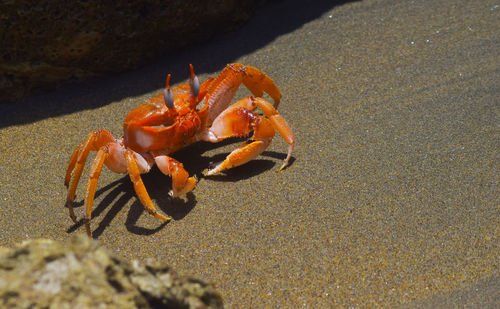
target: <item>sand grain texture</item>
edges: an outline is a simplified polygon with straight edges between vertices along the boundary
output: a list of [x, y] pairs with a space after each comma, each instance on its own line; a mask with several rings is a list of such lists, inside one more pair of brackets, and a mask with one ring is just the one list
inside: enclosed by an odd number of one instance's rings
[[[23, 105], [0, 105], [0, 228], [0, 246], [9, 245], [27, 238], [67, 239], [72, 233], [84, 233], [83, 225], [74, 227], [64, 206], [66, 190], [62, 183], [66, 165], [73, 148], [82, 141], [90, 130], [103, 127], [120, 136], [121, 122], [129, 110], [160, 91], [167, 71], [175, 84], [187, 80], [187, 64], [193, 62], [201, 80], [220, 71], [226, 63], [238, 62], [258, 67], [270, 75], [284, 94], [279, 109], [295, 132], [297, 143], [292, 165], [282, 172], [277, 172], [288, 146], [279, 136], [260, 158], [218, 177], [202, 178], [185, 202], [169, 199], [170, 180], [155, 169], [142, 178], [158, 208], [176, 219], [164, 226], [142, 210], [128, 178], [105, 170], [101, 175], [92, 222], [93, 234], [108, 248], [123, 257], [144, 259], [152, 256], [165, 262], [181, 273], [215, 283], [228, 308], [297, 307], [318, 308], [341, 304], [347, 306], [392, 305], [453, 307], [459, 305], [499, 307], [499, 193], [500, 11], [498, 1], [420, 1], [370, 0], [361, 2], [315, 1], [314, 5], [303, 6], [301, 1], [282, 1], [264, 7], [243, 29], [169, 57], [139, 70], [38, 95]], [[233, 143], [216, 148], [206, 144], [196, 145], [175, 155], [193, 175], [198, 173], [238, 145]], [[84, 185], [79, 186], [76, 212], [81, 214]], [[238, 97], [249, 94], [242, 89]]]

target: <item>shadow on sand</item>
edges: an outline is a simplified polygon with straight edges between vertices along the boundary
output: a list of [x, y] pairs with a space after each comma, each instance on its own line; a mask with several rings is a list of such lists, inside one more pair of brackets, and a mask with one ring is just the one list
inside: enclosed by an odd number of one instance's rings
[[193, 62], [197, 74], [219, 72], [227, 64], [244, 55], [252, 52], [270, 43], [278, 37], [294, 30], [306, 23], [316, 18], [333, 7], [350, 1], [319, 0], [309, 4], [299, 0], [273, 2], [261, 8], [251, 20], [239, 30], [221, 35], [209, 42], [200, 44], [193, 42], [192, 46], [180, 50], [139, 69], [93, 80], [68, 84], [56, 90], [40, 92], [21, 102], [10, 104], [0, 104], [0, 128], [20, 124], [28, 123], [47, 118], [66, 114], [81, 110], [96, 108], [127, 97], [137, 96], [150, 92], [163, 86], [166, 73], [172, 73], [173, 85], [188, 77], [188, 64]]

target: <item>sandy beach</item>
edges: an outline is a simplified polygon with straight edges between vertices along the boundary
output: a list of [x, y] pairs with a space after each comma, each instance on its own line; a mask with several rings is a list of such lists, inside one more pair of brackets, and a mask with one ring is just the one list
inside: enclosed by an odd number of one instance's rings
[[[69, 239], [72, 234], [85, 232], [84, 226], [71, 222], [65, 203], [64, 175], [71, 152], [93, 129], [104, 128], [121, 137], [123, 119], [131, 109], [160, 92], [167, 73], [172, 73], [172, 84], [187, 82], [189, 62], [193, 64], [200, 80], [217, 75], [227, 63], [236, 62], [257, 67], [273, 78], [283, 94], [279, 109], [298, 138], [290, 167], [278, 173], [288, 145], [278, 134], [263, 155], [245, 165], [213, 177], [204, 177], [202, 171], [214, 162], [220, 161], [241, 142], [235, 140], [217, 145], [197, 143], [173, 155], [200, 181], [194, 191], [182, 200], [170, 198], [171, 180], [155, 168], [142, 178], [159, 211], [175, 218], [166, 225], [144, 212], [128, 176], [103, 170], [99, 181], [91, 226], [96, 239], [123, 258], [143, 260], [152, 256], [169, 264], [181, 274], [194, 276], [214, 284], [228, 308], [328, 308], [333, 306], [476, 307], [498, 307], [500, 303], [499, 248], [500, 224], [499, 153], [500, 131], [500, 7], [497, 0], [395, 1], [315, 1], [313, 5], [294, 0], [274, 2], [261, 8], [244, 28], [167, 56], [137, 70], [42, 92], [19, 104], [0, 105], [0, 246], [9, 246], [29, 238]], [[84, 190], [88, 174], [88, 163], [75, 198], [76, 213], [81, 217]], [[241, 86], [234, 101], [250, 94]]]

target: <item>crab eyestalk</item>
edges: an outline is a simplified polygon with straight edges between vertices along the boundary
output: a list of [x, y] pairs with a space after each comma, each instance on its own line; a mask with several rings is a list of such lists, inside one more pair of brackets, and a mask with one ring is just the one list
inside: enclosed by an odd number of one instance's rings
[[171, 74], [168, 74], [167, 77], [166, 82], [166, 86], [163, 92], [164, 93], [164, 97], [165, 105], [170, 109], [174, 107], [174, 100], [172, 92], [169, 85]]
[[191, 90], [191, 93], [194, 98], [197, 98], [199, 94], [200, 88], [200, 84], [198, 79], [194, 72], [194, 69], [192, 64], [189, 64], [190, 68], [190, 80], [189, 82]]

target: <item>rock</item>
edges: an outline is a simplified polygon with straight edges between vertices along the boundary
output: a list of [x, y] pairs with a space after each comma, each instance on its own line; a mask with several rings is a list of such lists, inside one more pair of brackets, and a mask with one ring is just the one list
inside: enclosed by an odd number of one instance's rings
[[150, 260], [143, 264], [137, 261], [128, 262], [113, 255], [95, 241], [82, 234], [72, 238], [68, 244], [45, 239], [27, 241], [12, 249], [4, 250], [0, 256], [0, 308], [57, 308], [223, 308], [222, 299], [213, 287], [195, 279], [179, 277], [168, 266]]
[[146, 61], [190, 44], [203, 42], [215, 34], [230, 30], [248, 19], [258, 5], [265, 1], [239, 0], [200, 1], [195, 0], [173, 1], [163, 1], [159, 0], [118, 2], [104, 1], [81, 1], [41, 0], [36, 2], [23, 0], [0, 1], [0, 102], [11, 102], [19, 99], [26, 95], [34, 88], [53, 86], [67, 79], [81, 79], [134, 68]]

